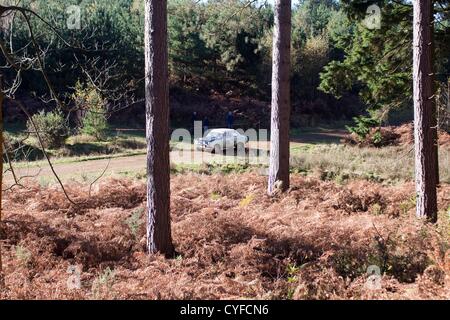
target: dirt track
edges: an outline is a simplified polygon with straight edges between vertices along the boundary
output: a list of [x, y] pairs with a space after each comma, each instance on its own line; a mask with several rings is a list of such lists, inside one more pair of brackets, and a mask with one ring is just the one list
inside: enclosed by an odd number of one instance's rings
[[[125, 174], [131, 172], [137, 172], [144, 171], [146, 166], [146, 155], [138, 155], [136, 156], [127, 156], [108, 159], [89, 160], [76, 162], [60, 163], [56, 163], [53, 165], [56, 172], [61, 179], [66, 180], [73, 178], [87, 177], [88, 180], [92, 180], [96, 175], [100, 175], [105, 170], [104, 176], [109, 176], [117, 174]], [[177, 151], [171, 151], [171, 162], [177, 164], [186, 164], [217, 163], [226, 163], [243, 160], [237, 160], [236, 157], [231, 157], [216, 155], [207, 152], [193, 151]], [[15, 170], [17, 177], [28, 177], [31, 179], [51, 178], [53, 175], [50, 167], [45, 163], [38, 166], [30, 162], [29, 167], [17, 168]], [[14, 181], [11, 172], [5, 172], [4, 178], [6, 187]]]
[[[56, 172], [61, 178], [66, 179], [73, 177], [87, 175], [100, 172], [100, 173], [107, 168], [105, 174], [117, 173], [127, 171], [136, 171], [145, 168], [145, 155], [122, 157], [110, 159], [88, 160], [88, 161], [64, 163], [56, 163], [53, 165]], [[29, 168], [20, 168], [16, 169], [16, 176], [21, 177], [30, 176], [38, 179], [42, 177], [51, 177], [52, 173], [50, 168], [46, 163], [39, 166], [36, 166], [31, 163]], [[7, 184], [12, 182], [13, 178], [10, 172], [5, 173], [5, 183]]]
[[[117, 174], [124, 174], [130, 172], [140, 172], [145, 170], [146, 162], [145, 155], [138, 155], [136, 156], [127, 156], [108, 159], [109, 158], [95, 160], [77, 161], [62, 163], [55, 163], [54, 168], [60, 178], [66, 180], [73, 178], [87, 177], [88, 181], [92, 180], [106, 169], [104, 175], [109, 176]], [[245, 161], [243, 158], [238, 158], [232, 155], [224, 156], [216, 155], [206, 152], [187, 150], [182, 151], [176, 150], [171, 152], [171, 163], [176, 164], [229, 163]], [[291, 141], [291, 148], [297, 144], [308, 143], [336, 143], [345, 134], [345, 130], [337, 130], [317, 129], [319, 130], [303, 133]], [[29, 167], [15, 168], [17, 177], [26, 177], [30, 176], [34, 179], [50, 179], [54, 176], [49, 166], [45, 162], [38, 166], [34, 163], [30, 163]], [[249, 146], [251, 150], [260, 150], [259, 156], [264, 155], [269, 148], [268, 142], [250, 142]], [[14, 181], [11, 172], [7, 171], [4, 177], [4, 183], [6, 187]], [[267, 157], [260, 157], [256, 158], [253, 154], [251, 158], [252, 163], [262, 164], [267, 163]]]

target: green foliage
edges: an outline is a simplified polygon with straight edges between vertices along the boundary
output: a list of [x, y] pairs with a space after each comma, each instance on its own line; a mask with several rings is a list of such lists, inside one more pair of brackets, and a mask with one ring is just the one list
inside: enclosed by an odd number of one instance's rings
[[372, 140], [375, 146], [376, 145], [380, 145], [383, 141], [383, 137], [380, 131], [381, 130], [377, 130], [373, 135]]
[[198, 6], [195, 1], [177, 0], [169, 2], [168, 12], [169, 10], [168, 31], [170, 40], [169, 45], [170, 68], [172, 80], [174, 83], [180, 82], [184, 84], [193, 86], [197, 85], [204, 79], [203, 70], [205, 66], [202, 62], [208, 60], [208, 57], [211, 53], [205, 42], [201, 37], [202, 27], [204, 20], [204, 11], [203, 6]]
[[3, 138], [5, 150], [3, 157], [3, 161], [6, 162], [7, 160], [6, 155], [8, 156], [10, 161], [32, 161], [42, 159], [44, 156], [42, 150], [33, 144], [33, 145], [28, 142], [25, 142], [27, 136], [19, 135], [19, 136], [8, 134], [8, 132], [4, 132]]
[[108, 267], [93, 281], [91, 291], [92, 289], [92, 294], [95, 299], [98, 299], [103, 296], [108, 296], [112, 290], [112, 287], [114, 283], [115, 279], [115, 271], [113, 270], [109, 267]]
[[15, 255], [22, 265], [26, 266], [30, 261], [32, 257], [32, 254], [27, 248], [20, 245], [19, 245], [15, 247]]
[[300, 39], [305, 39], [314, 37], [322, 34], [326, 29], [331, 17], [337, 9], [337, 3], [333, 0], [305, 0], [300, 2], [293, 15], [293, 27], [294, 43]]
[[[292, 81], [293, 105], [309, 106], [317, 113], [316, 105], [328, 107], [327, 111], [341, 106], [332, 96], [337, 98], [358, 95], [376, 119], [384, 120], [391, 108], [407, 108], [411, 103], [412, 10], [409, 1], [341, 0], [302, 0], [294, 8], [292, 18]], [[169, 61], [171, 85], [206, 94], [217, 92], [224, 94], [231, 90], [234, 95], [249, 95], [266, 100], [270, 99], [270, 86], [273, 16], [272, 5], [262, 5], [263, 1], [252, 2], [247, 5], [243, 0], [168, 0]], [[92, 55], [74, 54], [44, 23], [34, 16], [30, 17], [38, 44], [47, 49], [45, 57], [45, 67], [57, 91], [73, 94], [66, 89], [75, 86], [77, 79], [87, 82], [85, 70], [101, 70], [106, 66], [111, 66], [107, 73], [114, 76], [107, 81], [100, 79], [107, 89], [126, 91], [138, 98], [145, 95], [139, 80], [143, 77], [144, 56], [143, 52], [144, 32], [143, 1], [133, 0], [100, 1], [95, 0], [22, 0], [20, 5], [33, 9], [57, 28], [63, 37], [73, 44], [97, 52], [101, 48], [101, 59], [94, 59]], [[445, 0], [435, 7], [436, 77], [441, 82], [450, 74], [449, 1]], [[12, 40], [14, 49], [26, 46], [29, 41], [29, 32], [23, 18], [17, 15], [11, 28], [1, 28], [0, 35], [6, 43]], [[23, 89], [43, 94], [47, 89], [40, 73], [32, 68], [24, 71]], [[382, 29], [369, 30], [360, 22], [365, 17], [367, 6], [376, 2], [382, 9]], [[82, 30], [67, 29], [67, 5], [80, 5]], [[36, 53], [32, 46], [27, 46], [27, 52], [31, 57]], [[5, 64], [4, 58], [0, 56], [0, 63]], [[5, 77], [12, 77], [6, 70]], [[11, 36], [8, 30], [15, 30]]]
[[[67, 88], [73, 87], [78, 79], [86, 79], [86, 70], [101, 70], [106, 66], [112, 66], [104, 76], [113, 76], [105, 85], [106, 89], [113, 89], [130, 84], [142, 72], [144, 63], [143, 46], [143, 11], [137, 7], [137, 1], [127, 0], [104, 1], [92, 0], [20, 0], [20, 6], [33, 10], [57, 30], [61, 37], [57, 36], [41, 19], [33, 15], [29, 15], [30, 21], [37, 44], [42, 48], [46, 48], [45, 61], [45, 68], [50, 79], [57, 92], [67, 93]], [[25, 19], [20, 15], [15, 15], [11, 28], [1, 28], [0, 37], [11, 40], [15, 49], [26, 47], [27, 56], [35, 58], [36, 52], [35, 47], [27, 45], [30, 41], [28, 28]], [[21, 87], [39, 94], [49, 93], [40, 73], [35, 67], [23, 72], [24, 80]], [[67, 24], [70, 13], [66, 9], [71, 5], [79, 6], [81, 14], [81, 29], [68, 29]], [[88, 54], [78, 54], [78, 50], [68, 49], [66, 44], [61, 38], [74, 46], [93, 51]], [[102, 58], [96, 59], [100, 53]], [[13, 30], [11, 35], [8, 30]]]
[[405, 200], [400, 203], [400, 210], [402, 214], [407, 214], [409, 210], [411, 210], [416, 207], [416, 196], [414, 195]]
[[[267, 90], [267, 69], [270, 65], [263, 65], [263, 56], [269, 54], [265, 61], [270, 62], [270, 51], [262, 51], [264, 42], [273, 25], [273, 13], [271, 7], [254, 3], [248, 6], [239, 0], [218, 1], [170, 0], [168, 4], [168, 25], [170, 78], [173, 84], [189, 88], [208, 92], [212, 89], [223, 91], [238, 88], [243, 91], [254, 91], [263, 87]], [[61, 36], [72, 44], [96, 52], [101, 49], [101, 59], [93, 59], [91, 55], [78, 55], [76, 60], [73, 53], [44, 23], [34, 16], [30, 18], [38, 44], [48, 49], [45, 58], [46, 69], [58, 92], [63, 92], [75, 85], [76, 79], [87, 80], [84, 70], [99, 70], [108, 65], [115, 66], [107, 71], [115, 76], [104, 85], [109, 89], [125, 86], [139, 97], [143, 96], [142, 86], [136, 84], [142, 77], [144, 62], [144, 26], [143, 1], [133, 0], [100, 1], [94, 0], [23, 0], [20, 5], [35, 10], [44, 19], [50, 22], [60, 32]], [[29, 36], [26, 24], [23, 18], [16, 16], [13, 28], [0, 29], [0, 36], [9, 42], [10, 35], [15, 48], [19, 48], [28, 44]], [[66, 10], [69, 5], [79, 5], [81, 12], [81, 30], [69, 30], [66, 25], [68, 14]], [[31, 70], [26, 72], [27, 81], [24, 86], [39, 93], [47, 92], [40, 73]], [[33, 47], [28, 48], [30, 56], [34, 54]], [[11, 29], [15, 31], [11, 36], [7, 31]]]
[[251, 204], [255, 198], [256, 197], [252, 194], [250, 194], [246, 195], [239, 203], [240, 208], [241, 207], [245, 207]]
[[[236, 94], [250, 95], [268, 100], [270, 96], [273, 7], [258, 1], [247, 5], [241, 0], [229, 0], [225, 1], [169, 0], [168, 5], [168, 25], [170, 80], [172, 85], [206, 93], [216, 91], [223, 94], [232, 91]], [[137, 97], [143, 97], [142, 86], [138, 85], [138, 79], [142, 78], [144, 59], [143, 51], [144, 37], [143, 1], [131, 0], [104, 1], [90, 0], [79, 1], [75, 0], [23, 0], [21, 5], [35, 10], [58, 29], [63, 37], [73, 44], [88, 49], [105, 48], [98, 60], [86, 55], [77, 55], [77, 60], [67, 46], [38, 19], [30, 17], [39, 46], [50, 47], [45, 58], [46, 69], [58, 92], [66, 92], [68, 87], [75, 87], [77, 79], [88, 82], [84, 70], [100, 70], [107, 65], [115, 65], [108, 71], [115, 76], [105, 83], [106, 89], [126, 88]], [[333, 0], [307, 0], [300, 3], [293, 11], [293, 91], [297, 100], [316, 99], [319, 80], [318, 74], [329, 61], [330, 48], [327, 25], [337, 10], [337, 6]], [[29, 37], [26, 25], [20, 16], [14, 22], [14, 33], [12, 37], [15, 48], [27, 45]], [[68, 15], [65, 9], [72, 4], [80, 5], [82, 30], [69, 30], [66, 25]], [[47, 92], [39, 72], [27, 71], [24, 86], [38, 93]], [[9, 41], [9, 35], [6, 28], [0, 35]], [[30, 55], [35, 53], [30, 47]]]
[[127, 226], [129, 227], [130, 231], [133, 236], [135, 240], [137, 240], [139, 228], [141, 226], [142, 218], [142, 217], [144, 213], [144, 209], [142, 208], [138, 208], [132, 212], [132, 214], [126, 221]]
[[353, 118], [355, 125], [353, 126], [346, 126], [347, 130], [354, 135], [349, 138], [347, 142], [360, 145], [361, 146], [363, 145], [371, 147], [380, 147], [397, 144], [399, 135], [395, 131], [381, 127], [381, 121], [375, 117], [371, 115], [372, 116], [359, 116]]
[[212, 192], [210, 195], [211, 200], [216, 201], [220, 199], [221, 197], [222, 199], [222, 195], [220, 193], [216, 192]]
[[28, 131], [33, 133], [33, 136], [40, 137], [45, 148], [55, 149], [63, 146], [65, 142], [69, 135], [69, 128], [66, 120], [61, 110], [58, 108], [52, 111], [46, 112], [43, 110], [32, 116], [32, 120], [29, 119], [27, 122], [27, 127]]
[[89, 135], [101, 140], [105, 139], [109, 127], [107, 121], [107, 112], [106, 103], [96, 88], [91, 85], [84, 86], [78, 81], [75, 88], [75, 92], [72, 96], [76, 109], [82, 111], [84, 114], [82, 118], [80, 132], [85, 135]]
[[383, 212], [383, 208], [380, 204], [376, 203], [374, 204], [373, 204], [370, 211], [371, 211], [371, 214], [376, 215], [381, 215]]
[[[270, 32], [273, 22], [273, 14], [271, 8], [266, 6], [260, 8], [255, 4], [245, 6], [241, 0], [220, 1], [214, 0], [196, 5], [198, 27], [199, 31], [195, 41], [203, 47], [204, 56], [196, 54], [199, 58], [197, 63], [202, 67], [201, 76], [208, 81], [210, 89], [226, 92], [237, 88], [243, 91], [256, 93], [260, 90], [267, 90], [267, 77], [264, 54], [270, 53], [264, 46], [266, 33]], [[193, 2], [187, 0], [179, 2], [183, 4]], [[173, 15], [173, 20], [181, 19]], [[169, 39], [173, 42], [174, 38]]]
[[293, 13], [292, 24], [292, 41], [293, 91], [296, 98], [300, 101], [310, 101], [316, 98], [318, 93], [317, 88], [320, 83], [319, 74], [330, 59], [331, 46], [330, 45], [327, 26], [331, 18], [336, 13], [336, 6], [334, 1], [324, 0], [307, 0], [301, 2], [295, 9]]
[[287, 282], [289, 285], [287, 293], [287, 299], [292, 299], [294, 295], [295, 290], [295, 286], [298, 282], [298, 277], [297, 275], [301, 269], [301, 268], [297, 266], [295, 262], [293, 263], [289, 263], [286, 267], [287, 278]]
[[207, 164], [209, 170], [213, 173], [229, 174], [234, 172], [238, 173], [242, 173], [249, 169], [249, 167], [248, 163], [227, 163], [222, 165], [218, 164]]
[[[341, 3], [341, 11], [330, 19], [329, 31], [330, 39], [336, 50], [336, 58], [327, 65], [321, 75], [320, 89], [339, 98], [349, 93], [358, 93], [374, 117], [385, 121], [390, 111], [411, 106], [412, 92], [412, 7], [409, 1], [374, 1], [360, 0], [356, 1], [344, 0]], [[435, 66], [438, 74], [448, 75], [450, 68], [448, 57], [450, 55], [448, 14], [442, 8], [449, 8], [450, 2], [444, 1], [441, 8], [436, 8], [435, 41], [436, 52], [435, 59]], [[380, 6], [382, 13], [381, 28], [370, 30], [362, 22], [366, 14], [367, 7], [374, 3]]]
[[367, 136], [370, 132], [370, 129], [380, 124], [379, 123], [379, 122], [371, 117], [364, 116], [360, 116], [358, 117], [354, 117], [353, 119], [356, 125], [352, 126], [346, 126], [347, 130], [352, 133], [356, 134], [360, 140], [361, 141], [363, 141]]

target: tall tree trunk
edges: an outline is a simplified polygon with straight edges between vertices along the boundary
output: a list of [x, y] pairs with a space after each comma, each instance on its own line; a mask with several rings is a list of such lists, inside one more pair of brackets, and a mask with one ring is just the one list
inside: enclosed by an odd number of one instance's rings
[[270, 160], [268, 189], [268, 193], [271, 194], [277, 189], [284, 191], [289, 188], [289, 137], [290, 115], [290, 73], [291, 59], [290, 55], [291, 45], [291, 0], [275, 0], [275, 25], [273, 37], [272, 85], [271, 126]]
[[[433, 96], [432, 101], [432, 105], [433, 111], [431, 127], [432, 127], [432, 137], [434, 149], [433, 153], [435, 166], [436, 185], [440, 185], [439, 168], [439, 153], [438, 130], [438, 122], [437, 99]], [[431, 90], [433, 95], [435, 95], [436, 91], [435, 80], [435, 68], [434, 63], [435, 59], [434, 32], [435, 31], [434, 24], [434, 0], [429, 1], [431, 15], [430, 20], [430, 56], [430, 66], [431, 70], [430, 74]]]
[[161, 253], [167, 256], [172, 255], [174, 250], [171, 235], [170, 210], [170, 177], [169, 142], [169, 110], [168, 65], [167, 22], [167, 0], [145, 0], [145, 84], [146, 118], [147, 154], [147, 245], [149, 253]]
[[[2, 219], [2, 201], [3, 179], [3, 106], [4, 98], [2, 82], [2, 77], [0, 74], [0, 156], [1, 154], [0, 161], [0, 231], [1, 233], [2, 223], [1, 225]], [[2, 257], [1, 242], [0, 245], [0, 289], [4, 284], [4, 279], [3, 270]]]
[[417, 193], [416, 208], [416, 213], [418, 217], [427, 219], [432, 222], [437, 221], [437, 207], [436, 184], [437, 183], [436, 164], [437, 155], [435, 155], [436, 151], [433, 129], [434, 122], [432, 117], [435, 116], [434, 107], [432, 67], [431, 59], [432, 49], [431, 41], [432, 39], [431, 29], [432, 15], [430, 0], [414, 0], [413, 8], [414, 12], [413, 27], [413, 87], [414, 109], [415, 165], [416, 193]]

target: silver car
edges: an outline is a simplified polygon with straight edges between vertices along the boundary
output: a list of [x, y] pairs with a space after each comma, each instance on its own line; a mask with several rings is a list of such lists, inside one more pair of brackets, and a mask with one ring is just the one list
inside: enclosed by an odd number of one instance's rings
[[226, 149], [237, 148], [245, 148], [245, 145], [248, 141], [248, 137], [239, 133], [239, 132], [233, 129], [227, 129], [214, 129], [209, 131], [207, 135], [203, 138], [197, 139], [194, 140], [194, 144], [197, 150], [219, 153]]

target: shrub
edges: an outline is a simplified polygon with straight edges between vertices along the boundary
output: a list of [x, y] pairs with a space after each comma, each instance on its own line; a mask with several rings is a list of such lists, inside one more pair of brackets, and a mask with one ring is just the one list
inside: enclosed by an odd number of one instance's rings
[[14, 151], [18, 146], [20, 142], [17, 138], [11, 135], [7, 132], [4, 132], [3, 135], [4, 152], [8, 152], [9, 153]]
[[379, 122], [371, 117], [361, 116], [357, 117], [352, 118], [355, 122], [355, 126], [351, 127], [352, 126], [346, 126], [347, 130], [351, 133], [356, 135], [359, 139], [361, 141], [363, 141], [370, 132], [372, 128], [380, 124], [379, 123]]
[[371, 147], [382, 147], [392, 145], [398, 145], [401, 137], [398, 133], [396, 133], [394, 129], [390, 127], [382, 128], [378, 127], [376, 128], [370, 128], [368, 133], [363, 138], [359, 136], [354, 132], [349, 136], [344, 139], [344, 142], [348, 144], [355, 145]]
[[5, 149], [3, 155], [3, 161], [6, 162], [8, 157], [10, 161], [22, 161], [24, 160], [29, 161], [33, 161], [43, 159], [44, 155], [41, 149], [33, 145], [26, 143], [26, 139], [22, 136], [13, 136], [4, 131], [4, 145]]
[[32, 254], [28, 249], [20, 245], [15, 247], [15, 253], [16, 257], [20, 262], [21, 264], [25, 266], [28, 265], [28, 264], [32, 258]]
[[132, 212], [132, 214], [126, 221], [126, 223], [129, 228], [132, 235], [135, 240], [138, 240], [139, 233], [139, 229], [141, 225], [142, 217], [144, 213], [145, 210], [142, 208], [138, 208]]
[[[62, 147], [69, 135], [69, 128], [62, 112], [59, 108], [53, 111], [47, 112], [43, 110], [32, 116], [32, 121], [29, 119], [27, 122], [27, 127], [28, 131], [32, 132], [37, 137], [36, 129], [37, 130], [44, 146], [44, 147], [54, 149]], [[33, 121], [36, 127], [33, 126]]]
[[371, 117], [360, 116], [352, 118], [355, 122], [355, 126], [346, 126], [347, 130], [352, 134], [343, 141], [349, 144], [356, 144], [361, 146], [365, 146], [380, 147], [397, 144], [400, 136], [394, 129], [390, 127], [386, 128], [381, 128], [379, 120], [377, 120]]
[[80, 133], [86, 135], [92, 136], [99, 140], [105, 139], [108, 128], [106, 109], [106, 103], [97, 89], [90, 85], [84, 86], [79, 82], [77, 82], [75, 92], [72, 97], [75, 104], [76, 109], [82, 113]]
[[95, 299], [99, 299], [99, 298], [109, 294], [111, 292], [115, 279], [115, 271], [108, 267], [101, 273], [100, 273], [98, 277], [93, 281], [91, 291], [92, 289], [92, 294], [94, 298]]
[[117, 138], [114, 143], [117, 148], [120, 149], [129, 149], [134, 150], [141, 149], [145, 149], [147, 145], [146, 145], [145, 141], [141, 141], [137, 139], [133, 138]]

